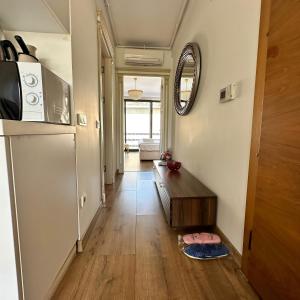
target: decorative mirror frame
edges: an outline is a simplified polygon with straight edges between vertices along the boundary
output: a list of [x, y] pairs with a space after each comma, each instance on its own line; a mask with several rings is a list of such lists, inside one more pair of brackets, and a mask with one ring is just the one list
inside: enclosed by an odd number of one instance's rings
[[[174, 91], [174, 104], [176, 112], [180, 115], [187, 115], [190, 111], [195, 101], [199, 85], [201, 73], [201, 54], [200, 49], [197, 43], [187, 43], [183, 49], [178, 62], [175, 78]], [[190, 98], [187, 104], [183, 108], [181, 105], [180, 92], [181, 78], [184, 66], [188, 56], [192, 56], [195, 62], [195, 68], [194, 72], [193, 81]]]

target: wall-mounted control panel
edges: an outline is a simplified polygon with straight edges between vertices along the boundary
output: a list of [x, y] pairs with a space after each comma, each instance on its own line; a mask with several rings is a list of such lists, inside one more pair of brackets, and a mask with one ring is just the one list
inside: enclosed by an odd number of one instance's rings
[[238, 87], [239, 89], [238, 83], [233, 83], [220, 90], [220, 101], [221, 103], [231, 101], [237, 98], [238, 96]]

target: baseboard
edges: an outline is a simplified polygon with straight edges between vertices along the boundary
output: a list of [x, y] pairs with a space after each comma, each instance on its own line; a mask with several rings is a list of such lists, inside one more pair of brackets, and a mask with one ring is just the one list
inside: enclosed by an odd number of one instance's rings
[[215, 228], [215, 231], [221, 238], [228, 247], [231, 253], [234, 260], [238, 266], [240, 269], [241, 267], [242, 257], [240, 253], [238, 251], [233, 245], [227, 237], [217, 225]]
[[67, 271], [72, 262], [76, 255], [76, 246], [75, 244], [68, 256], [63, 265], [60, 269], [51, 286], [45, 298], [46, 299], [52, 299], [58, 287]]
[[[64, 276], [76, 255], [77, 252], [82, 252], [84, 249], [86, 245], [88, 239], [96, 223], [98, 217], [102, 208], [102, 206], [100, 206], [97, 211], [90, 224], [82, 240], [77, 241], [77, 243], [72, 249], [66, 260], [61, 268], [58, 273], [45, 298], [47, 299], [51, 299], [55, 293]], [[80, 247], [82, 251], [78, 251], [78, 247]]]
[[89, 226], [81, 241], [79, 242], [81, 243], [82, 251], [80, 252], [84, 251], [84, 249], [88, 240], [95, 225], [98, 217], [103, 207], [104, 206], [100, 205]]

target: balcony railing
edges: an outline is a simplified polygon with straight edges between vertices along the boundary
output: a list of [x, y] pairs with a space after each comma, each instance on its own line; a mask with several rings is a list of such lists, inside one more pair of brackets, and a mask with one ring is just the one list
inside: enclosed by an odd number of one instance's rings
[[[144, 138], [150, 138], [150, 134], [148, 133], [127, 133], [125, 139], [125, 143], [129, 145], [129, 149], [138, 149], [138, 147], [139, 141], [143, 139]], [[152, 138], [158, 141], [160, 140], [160, 133], [152, 133]]]

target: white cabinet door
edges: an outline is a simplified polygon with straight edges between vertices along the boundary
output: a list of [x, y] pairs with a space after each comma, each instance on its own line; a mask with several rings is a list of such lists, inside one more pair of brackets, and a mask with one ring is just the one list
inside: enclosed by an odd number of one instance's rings
[[78, 233], [77, 226], [77, 203], [75, 161], [75, 143], [73, 134], [63, 134], [59, 135], [32, 135], [11, 137], [11, 145], [17, 207], [17, 213], [19, 232], [25, 299], [36, 300], [44, 299], [56, 276], [76, 242]]
[[19, 299], [19, 288], [21, 291], [21, 286], [19, 283], [20, 278], [17, 273], [18, 267], [18, 260], [15, 254], [17, 251], [15, 244], [15, 233], [13, 221], [14, 211], [13, 198], [11, 191], [9, 168], [9, 159], [7, 158], [9, 151], [7, 151], [8, 140], [6, 137], [0, 136], [0, 211], [0, 299], [6, 299], [15, 300]]

